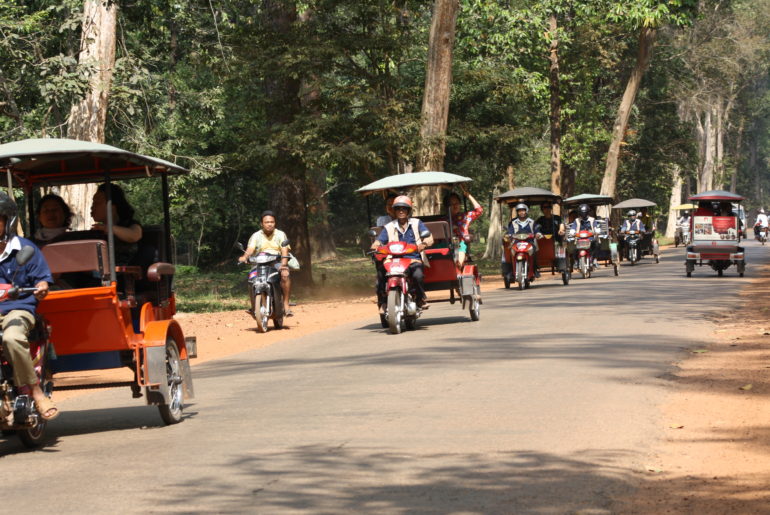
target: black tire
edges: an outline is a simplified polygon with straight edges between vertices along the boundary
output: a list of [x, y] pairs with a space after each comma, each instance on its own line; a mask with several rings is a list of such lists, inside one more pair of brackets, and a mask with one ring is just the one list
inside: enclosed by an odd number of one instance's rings
[[570, 274], [567, 272], [562, 272], [562, 277], [563, 285], [568, 285], [570, 280]]
[[389, 327], [388, 320], [386, 315], [381, 313], [379, 316], [380, 316], [380, 321], [382, 328], [387, 328]]
[[391, 334], [400, 334], [403, 329], [403, 312], [400, 308], [402, 301], [402, 292], [399, 290], [390, 290], [388, 293], [388, 305], [387, 312], [388, 324]]
[[655, 260], [655, 263], [658, 264], [660, 263], [660, 259], [659, 254], [655, 254], [654, 256]]
[[692, 276], [692, 272], [691, 271], [687, 271], [686, 273], [686, 277], [690, 278]]
[[510, 289], [511, 285], [511, 282], [508, 276], [506, 275], [504, 276], [503, 277], [504, 285], [505, 289]]
[[404, 325], [406, 329], [411, 331], [416, 329], [416, 317], [413, 317], [409, 316], [404, 318]]
[[254, 314], [259, 332], [266, 333], [268, 329], [269, 316], [264, 311], [269, 311], [269, 302], [267, 292], [262, 292], [255, 300], [255, 307]]
[[721, 268], [717, 270], [718, 277], [723, 277], [724, 273], [723, 275], [723, 271]]
[[169, 337], [166, 344], [166, 378], [169, 390], [170, 404], [161, 404], [158, 406], [161, 418], [168, 425], [176, 424], [182, 421], [183, 415], [184, 396], [183, 381], [181, 370], [180, 357], [177, 344], [173, 337]]
[[578, 266], [583, 279], [590, 277], [590, 273], [588, 270], [587, 257], [583, 256], [579, 258]]
[[519, 290], [523, 290], [525, 286], [524, 271], [524, 261], [517, 261], [516, 266], [516, 274], [515, 276]]
[[47, 422], [42, 420], [34, 427], [15, 431], [24, 445], [28, 448], [38, 448], [43, 444], [45, 435], [45, 430]]
[[617, 264], [613, 264], [614, 270], [614, 274], [615, 276], [619, 276], [619, 268]]
[[469, 314], [471, 321], [478, 321], [480, 318], [480, 301], [476, 292], [473, 297], [470, 301], [469, 310]]

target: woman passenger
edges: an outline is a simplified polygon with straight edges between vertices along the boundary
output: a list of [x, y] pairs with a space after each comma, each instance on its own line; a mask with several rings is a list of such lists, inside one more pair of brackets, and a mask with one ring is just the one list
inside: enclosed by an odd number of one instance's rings
[[[137, 253], [138, 243], [142, 236], [142, 227], [139, 222], [134, 219], [134, 210], [129, 203], [122, 188], [115, 184], [111, 184], [113, 229], [115, 245], [115, 260], [117, 264], [127, 265]], [[106, 184], [101, 184], [92, 198], [91, 215], [95, 222], [91, 229], [107, 233], [107, 205]]]
[[47, 194], [39, 201], [36, 213], [36, 219], [38, 220], [39, 226], [34, 235], [34, 241], [39, 245], [45, 245], [70, 229], [73, 213], [63, 198], [55, 194]]

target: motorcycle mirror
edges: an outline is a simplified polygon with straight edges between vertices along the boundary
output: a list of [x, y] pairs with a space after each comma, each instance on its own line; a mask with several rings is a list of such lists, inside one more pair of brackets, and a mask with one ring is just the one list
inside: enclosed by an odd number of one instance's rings
[[371, 237], [374, 238], [376, 238], [378, 235], [377, 231], [373, 229], [370, 229], [367, 234]]
[[240, 242], [235, 242], [233, 245], [233, 247], [244, 252], [245, 252], [245, 250], [243, 246]]
[[420, 237], [424, 239], [429, 237], [433, 234], [428, 230], [427, 230], [420, 232]]
[[35, 251], [32, 246], [27, 245], [22, 248], [16, 255], [16, 261], [19, 266], [24, 266], [34, 255]]

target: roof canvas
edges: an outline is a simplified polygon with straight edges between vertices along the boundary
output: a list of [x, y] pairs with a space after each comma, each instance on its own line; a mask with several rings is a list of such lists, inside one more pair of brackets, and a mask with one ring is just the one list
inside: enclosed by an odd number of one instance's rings
[[460, 183], [471, 182], [471, 178], [445, 172], [431, 171], [420, 172], [392, 175], [375, 181], [356, 190], [358, 192], [366, 195], [374, 192], [392, 189], [396, 190], [401, 189], [419, 186], [450, 184], [456, 184]]

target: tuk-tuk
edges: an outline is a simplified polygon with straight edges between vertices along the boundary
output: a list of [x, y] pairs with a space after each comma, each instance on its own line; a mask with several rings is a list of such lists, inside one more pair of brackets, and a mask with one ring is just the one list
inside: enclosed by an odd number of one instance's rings
[[745, 255], [744, 248], [739, 245], [741, 232], [745, 231], [739, 216], [735, 210], [734, 204], [739, 204], [745, 198], [735, 193], [720, 190], [712, 190], [693, 195], [688, 200], [698, 205], [692, 217], [692, 244], [687, 246], [686, 259], [686, 276], [690, 278], [696, 265], [701, 266], [706, 262], [721, 277], [726, 269], [734, 264], [740, 277], [744, 277], [745, 267]]
[[[514, 283], [518, 284], [519, 289], [529, 288], [534, 277], [533, 271], [526, 270], [528, 262], [525, 255], [529, 250], [529, 246], [534, 249], [534, 241], [530, 242], [516, 238], [516, 234], [503, 238], [503, 259], [501, 263], [501, 271], [505, 288], [508, 289]], [[553, 276], [558, 272], [562, 277], [563, 284], [568, 286], [571, 276], [571, 266], [564, 242], [564, 238], [558, 234], [557, 226], [537, 240], [536, 265], [539, 270], [549, 270]], [[561, 204], [562, 198], [550, 191], [534, 187], [522, 187], [507, 191], [494, 198], [501, 204], [505, 204], [512, 210], [519, 203], [525, 203], [529, 208], [546, 204], [557, 205]], [[507, 227], [508, 221], [515, 216], [501, 209], [503, 219], [503, 227]], [[517, 247], [521, 248], [523, 252], [516, 252]]]
[[[29, 139], [0, 145], [0, 170], [6, 170], [10, 187], [21, 188], [28, 213], [28, 230], [31, 235], [35, 230], [35, 194], [38, 189], [66, 185], [100, 182], [106, 183], [107, 211], [107, 231], [70, 231], [40, 247], [55, 279], [46, 298], [40, 301], [37, 310], [50, 328], [53, 346], [43, 374], [48, 387], [54, 390], [130, 386], [134, 397], [144, 396], [148, 405], [157, 405], [162, 419], [167, 425], [182, 421], [184, 401], [194, 396], [189, 360], [197, 356], [195, 337], [185, 337], [179, 323], [173, 318], [176, 311], [173, 284], [175, 266], [168, 261], [171, 255], [168, 180], [169, 175], [189, 173], [186, 169], [170, 162], [126, 151], [108, 145], [65, 139]], [[161, 226], [143, 226], [143, 235], [137, 246], [138, 261], [116, 265], [113, 225], [111, 181], [141, 178], [161, 180], [164, 221]], [[87, 380], [61, 388], [54, 386], [56, 374], [66, 372], [124, 368], [134, 371], [134, 381], [93, 384]]]
[[[607, 219], [601, 218], [596, 218], [599, 229], [597, 236], [598, 248], [596, 255], [597, 262], [607, 267], [612, 266], [615, 277], [619, 275], [619, 266], [620, 259], [617, 242], [612, 240], [614, 230]], [[562, 204], [567, 212], [567, 223], [571, 222], [571, 210], [585, 203], [594, 210], [600, 206], [612, 206], [613, 198], [607, 195], [593, 194], [581, 194], [565, 199]], [[593, 264], [585, 262], [591, 260], [581, 260], [574, 257], [580, 250], [586, 250], [580, 248], [585, 240], [577, 235], [570, 235], [568, 230], [567, 247], [569, 255], [573, 256], [572, 260], [583, 278], [590, 278], [593, 270]]]
[[[468, 309], [471, 321], [478, 321], [480, 316], [481, 297], [480, 288], [480, 276], [469, 249], [462, 270], [457, 269], [455, 263], [455, 255], [459, 248], [460, 242], [454, 234], [452, 217], [448, 205], [445, 211], [419, 217], [430, 232], [434, 241], [433, 246], [425, 250], [427, 261], [424, 265], [424, 283], [426, 291], [445, 291], [449, 294], [447, 299], [429, 299], [430, 303], [447, 301], [453, 304], [459, 299], [462, 303], [462, 309]], [[375, 226], [372, 222], [370, 199], [371, 195], [379, 193], [385, 195], [389, 192], [408, 195], [415, 188], [427, 186], [444, 186], [450, 189], [456, 185], [471, 182], [471, 178], [444, 172], [429, 171], [389, 176], [362, 187], [356, 191], [366, 196], [370, 235], [374, 238], [382, 232], [384, 226]], [[397, 300], [398, 294], [395, 290], [389, 290], [388, 306], [386, 314], [381, 316], [381, 326], [389, 328], [391, 333], [400, 333], [403, 328], [414, 329], [416, 320], [423, 312]]]
[[[620, 252], [620, 259], [628, 258], [632, 265], [640, 258], [649, 255], [653, 255], [656, 264], [660, 262], [659, 254], [660, 254], [658, 241], [655, 237], [655, 233], [653, 227], [646, 227], [646, 232], [640, 235], [637, 246], [634, 250], [638, 251], [638, 256], [631, 260], [628, 254], [630, 248], [626, 245], [623, 252]], [[633, 198], [624, 201], [612, 206], [612, 209], [623, 210], [633, 210], [645, 208], [654, 208], [657, 204], [648, 200], [637, 198]]]

